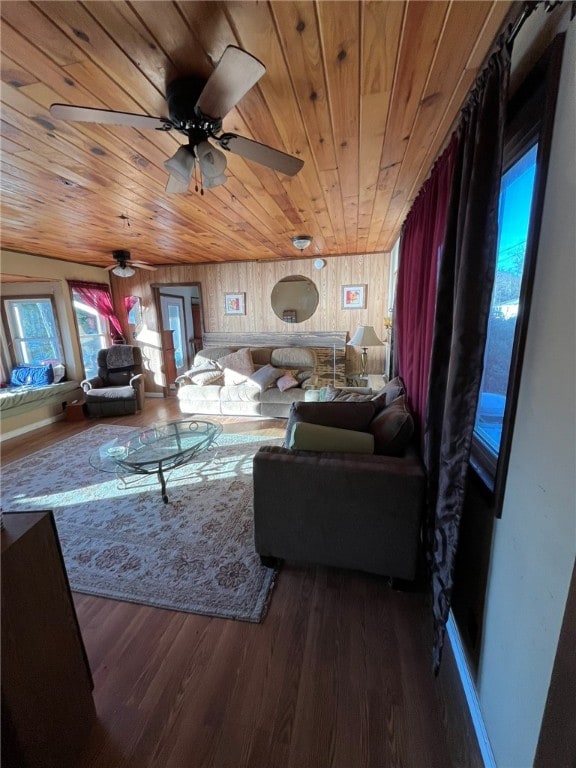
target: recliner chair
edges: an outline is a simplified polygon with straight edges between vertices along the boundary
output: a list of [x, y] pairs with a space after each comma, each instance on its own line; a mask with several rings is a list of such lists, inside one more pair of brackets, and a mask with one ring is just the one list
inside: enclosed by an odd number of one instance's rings
[[135, 413], [144, 408], [144, 379], [142, 371], [142, 354], [140, 348], [134, 346], [121, 344], [99, 350], [97, 358], [98, 368], [98, 376], [82, 380], [81, 385], [84, 391], [85, 401], [85, 412], [88, 417], [121, 416]]

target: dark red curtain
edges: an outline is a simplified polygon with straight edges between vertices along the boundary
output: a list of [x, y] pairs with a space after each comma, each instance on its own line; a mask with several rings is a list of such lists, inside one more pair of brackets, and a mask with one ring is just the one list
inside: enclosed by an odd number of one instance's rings
[[454, 564], [457, 550], [470, 452], [483, 365], [486, 335], [495, 270], [498, 229], [498, 214], [505, 119], [510, 63], [510, 51], [504, 46], [490, 58], [487, 67], [479, 77], [466, 106], [458, 129], [459, 141], [452, 193], [438, 280], [437, 308], [435, 318], [424, 442], [424, 456], [428, 478], [429, 525], [428, 549], [431, 569], [435, 639], [433, 658], [435, 671], [439, 668], [451, 602]]
[[102, 284], [79, 281], [68, 281], [69, 287], [79, 295], [83, 302], [95, 310], [101, 315], [107, 319], [112, 329], [112, 336], [115, 338], [123, 336], [120, 322], [114, 311], [111, 295], [108, 286]]
[[454, 134], [449, 144], [434, 166], [430, 176], [419, 193], [404, 224], [401, 238], [398, 280], [394, 319], [397, 368], [404, 381], [417, 427], [419, 431], [423, 423], [426, 406], [437, 284], [438, 257], [443, 242], [457, 147], [457, 138]]

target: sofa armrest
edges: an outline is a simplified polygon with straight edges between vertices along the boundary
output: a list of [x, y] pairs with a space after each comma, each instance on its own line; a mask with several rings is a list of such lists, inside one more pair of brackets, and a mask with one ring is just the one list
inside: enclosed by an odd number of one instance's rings
[[190, 371], [180, 375], [175, 378], [175, 383], [178, 389], [182, 386], [192, 385], [194, 383], [190, 377]]
[[88, 378], [81, 381], [81, 385], [82, 389], [86, 392], [92, 389], [101, 388], [105, 386], [105, 384], [102, 378], [98, 376], [94, 377]]
[[425, 499], [425, 472], [418, 456], [398, 458], [390, 456], [301, 452], [274, 446], [266, 446], [259, 449], [253, 460], [255, 547], [260, 555], [363, 570], [409, 580], [416, 577]]
[[143, 374], [139, 373], [131, 377], [130, 381], [130, 385], [135, 389], [136, 393], [136, 397], [137, 403], [139, 410], [142, 410], [144, 406], [144, 389], [145, 383]]

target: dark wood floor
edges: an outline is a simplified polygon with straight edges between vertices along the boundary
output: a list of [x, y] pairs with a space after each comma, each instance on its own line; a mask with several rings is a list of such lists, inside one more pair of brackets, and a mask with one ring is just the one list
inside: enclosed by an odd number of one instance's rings
[[[98, 722], [80, 768], [330, 768], [446, 767], [462, 763], [452, 757], [437, 682], [431, 673], [430, 620], [425, 598], [417, 592], [392, 592], [385, 579], [361, 573], [289, 563], [280, 571], [265, 620], [259, 625], [175, 612], [77, 594], [73, 595], [94, 679]], [[2, 444], [2, 461], [10, 461], [100, 422], [90, 421], [79, 423], [57, 423]], [[179, 415], [175, 400], [148, 399], [142, 415], [106, 421], [135, 426]], [[266, 430], [271, 436], [280, 435], [285, 421], [222, 419], [225, 431]]]

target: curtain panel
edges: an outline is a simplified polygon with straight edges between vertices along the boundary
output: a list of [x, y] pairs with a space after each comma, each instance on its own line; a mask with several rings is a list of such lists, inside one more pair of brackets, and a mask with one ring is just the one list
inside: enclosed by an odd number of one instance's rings
[[395, 341], [397, 345], [397, 359], [398, 371], [405, 383], [417, 430], [421, 434], [426, 407], [430, 359], [432, 343], [437, 284], [438, 256], [443, 243], [458, 141], [454, 133], [447, 147], [434, 166], [431, 173], [414, 202], [403, 228], [400, 246], [400, 258], [395, 313]]
[[95, 310], [101, 315], [107, 319], [113, 331], [112, 335], [114, 338], [123, 337], [122, 330], [120, 321], [114, 311], [110, 290], [107, 285], [80, 281], [68, 281], [70, 291], [74, 290], [88, 306]]
[[430, 562], [433, 601], [434, 631], [433, 665], [436, 673], [439, 669], [451, 601], [454, 568], [474, 424], [482, 373], [487, 328], [495, 270], [498, 229], [498, 212], [506, 106], [510, 65], [510, 51], [504, 45], [490, 58], [486, 68], [479, 77], [463, 113], [458, 130], [459, 140], [445, 240], [440, 266], [430, 369], [424, 441], [424, 458], [428, 475], [428, 551]]

